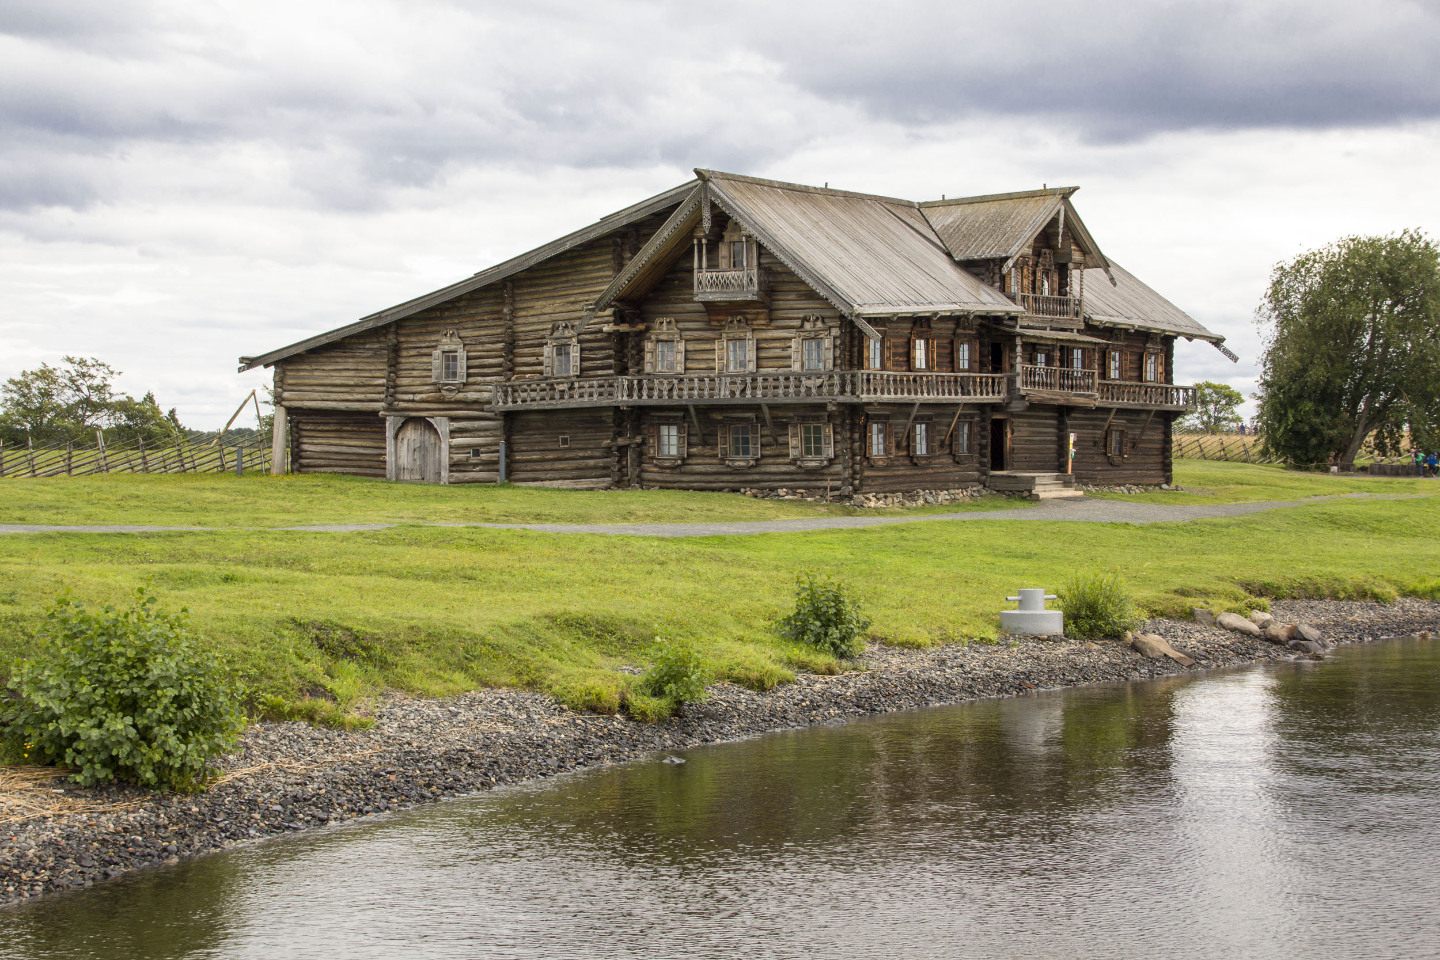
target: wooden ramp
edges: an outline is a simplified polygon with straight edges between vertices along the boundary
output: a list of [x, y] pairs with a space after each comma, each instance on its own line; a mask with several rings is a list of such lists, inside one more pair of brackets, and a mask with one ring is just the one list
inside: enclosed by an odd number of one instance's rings
[[1024, 495], [1032, 500], [1071, 498], [1083, 498], [1083, 492], [1076, 488], [1073, 475], [1058, 473], [1038, 473], [1007, 471], [991, 472], [988, 483], [989, 488], [997, 492]]

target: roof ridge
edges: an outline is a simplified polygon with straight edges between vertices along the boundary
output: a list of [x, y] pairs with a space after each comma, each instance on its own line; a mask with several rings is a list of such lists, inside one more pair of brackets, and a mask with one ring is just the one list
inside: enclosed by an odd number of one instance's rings
[[1069, 187], [1045, 188], [1035, 190], [952, 198], [930, 201], [924, 201], [917, 204], [921, 208], [930, 207], [969, 204], [974, 203], [1046, 197], [1059, 197], [1067, 199], [1080, 189], [1077, 185]]
[[707, 180], [712, 178], [754, 184], [792, 191], [870, 200], [912, 207], [920, 206], [916, 201], [889, 196], [857, 192], [768, 179], [695, 167], [694, 172], [699, 179]]

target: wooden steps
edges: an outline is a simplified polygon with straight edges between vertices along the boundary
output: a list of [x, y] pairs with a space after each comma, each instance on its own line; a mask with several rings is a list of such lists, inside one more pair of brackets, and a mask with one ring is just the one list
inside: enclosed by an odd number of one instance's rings
[[1073, 476], [1059, 473], [1032, 473], [1004, 471], [991, 473], [987, 485], [996, 492], [1024, 495], [1032, 500], [1083, 498], [1083, 492], [1076, 488]]

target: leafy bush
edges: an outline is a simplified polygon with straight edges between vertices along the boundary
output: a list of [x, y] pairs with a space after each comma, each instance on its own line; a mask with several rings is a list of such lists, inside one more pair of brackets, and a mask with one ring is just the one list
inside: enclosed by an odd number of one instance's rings
[[200, 647], [184, 616], [159, 611], [156, 599], [141, 588], [132, 607], [122, 611], [107, 604], [94, 611], [64, 596], [48, 611], [37, 658], [16, 663], [0, 701], [0, 742], [15, 759], [33, 763], [62, 765], [75, 769], [72, 779], [87, 786], [122, 778], [147, 786], [192, 790], [203, 784], [206, 762], [233, 742], [243, 722], [232, 686], [215, 658]]
[[1126, 590], [1122, 580], [1114, 574], [1095, 573], [1091, 574], [1076, 574], [1058, 593], [1059, 606], [1064, 613], [1066, 635], [1083, 639], [1119, 638], [1125, 631], [1137, 628], [1142, 620]]
[[698, 653], [690, 646], [682, 643], [658, 639], [651, 652], [653, 667], [642, 676], [640, 686], [645, 694], [677, 705], [704, 700], [709, 696], [705, 688], [711, 677]]
[[780, 633], [786, 638], [843, 659], [852, 659], [862, 652], [871, 620], [862, 612], [859, 602], [845, 585], [830, 579], [803, 574], [797, 578], [796, 605], [794, 611], [779, 622]]

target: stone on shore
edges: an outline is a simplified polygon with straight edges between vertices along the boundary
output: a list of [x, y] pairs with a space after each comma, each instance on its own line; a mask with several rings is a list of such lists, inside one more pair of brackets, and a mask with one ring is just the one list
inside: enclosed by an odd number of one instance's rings
[[1211, 627], [1216, 626], [1216, 618], [1213, 612], [1206, 608], [1200, 607], [1196, 607], [1192, 609], [1193, 620], [1202, 626]]
[[1290, 641], [1287, 645], [1289, 649], [1309, 654], [1324, 655], [1325, 646], [1320, 642], [1304, 640], [1298, 638]]
[[1277, 622], [1268, 625], [1262, 629], [1262, 637], [1269, 642], [1281, 646], [1288, 644], [1294, 637], [1296, 628], [1292, 625], [1281, 624]]
[[1301, 624], [1296, 626], [1294, 633], [1295, 638], [1304, 641], [1318, 643], [1322, 643], [1324, 640], [1323, 634], [1315, 627], [1309, 624]]
[[1161, 659], [1168, 658], [1185, 666], [1192, 666], [1197, 662], [1188, 656], [1175, 650], [1164, 638], [1154, 634], [1132, 634], [1130, 643], [1133, 649], [1150, 659]]
[[1215, 617], [1215, 624], [1225, 629], [1251, 637], [1261, 637], [1261, 631], [1257, 625], [1247, 618], [1234, 613], [1224, 612]]
[[1249, 617], [1250, 621], [1262, 630], [1268, 626], [1275, 622], [1275, 618], [1270, 612], [1255, 610], [1250, 612]]

